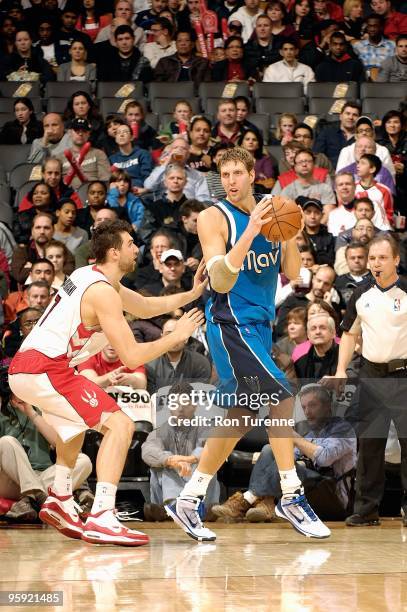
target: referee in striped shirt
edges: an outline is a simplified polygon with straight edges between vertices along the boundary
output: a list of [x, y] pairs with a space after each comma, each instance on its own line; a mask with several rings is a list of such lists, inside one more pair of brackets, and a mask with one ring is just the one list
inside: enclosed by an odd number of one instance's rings
[[[401, 448], [401, 477], [403, 493], [402, 503], [403, 525], [407, 526], [407, 283], [398, 276], [397, 269], [400, 260], [398, 244], [390, 234], [380, 233], [370, 242], [368, 260], [373, 279], [356, 288], [349, 302], [342, 324], [343, 333], [340, 344], [337, 370], [334, 378], [342, 380], [334, 386], [341, 387], [346, 376], [346, 370], [352, 358], [358, 336], [362, 336], [362, 363], [360, 371], [358, 423], [359, 450], [356, 475], [356, 495], [354, 513], [346, 519], [347, 526], [379, 525], [379, 506], [384, 492], [385, 476], [385, 449], [391, 420], [395, 423]], [[332, 385], [325, 377], [324, 384]]]

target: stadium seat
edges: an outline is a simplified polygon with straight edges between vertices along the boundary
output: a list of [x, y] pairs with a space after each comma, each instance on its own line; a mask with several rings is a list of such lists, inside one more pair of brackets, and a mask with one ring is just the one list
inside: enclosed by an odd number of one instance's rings
[[9, 203], [9, 191], [8, 196], [5, 190], [7, 186], [0, 186], [0, 222], [6, 223], [10, 228], [12, 227], [13, 217], [13, 211]]
[[194, 82], [188, 82], [166, 83], [164, 82], [152, 82], [148, 84], [148, 97], [151, 102], [155, 98], [161, 98], [184, 99], [189, 100], [194, 97]]
[[407, 82], [383, 83], [361, 83], [361, 99], [370, 98], [394, 98], [401, 99], [407, 96]]
[[29, 154], [31, 148], [30, 144], [23, 145], [19, 144], [17, 145], [0, 145], [0, 163], [6, 173], [10, 173], [13, 168], [18, 165], [25, 162]]
[[288, 113], [303, 114], [304, 112], [304, 100], [301, 98], [262, 98], [256, 100], [256, 111], [260, 113], [272, 114], [288, 112]]
[[64, 98], [66, 101], [70, 96], [79, 91], [84, 91], [91, 95], [92, 95], [91, 86], [89, 82], [77, 82], [73, 81], [61, 82], [54, 81], [54, 82], [46, 82], [44, 97], [47, 98]]
[[27, 82], [27, 83], [2, 81], [0, 84], [0, 96], [3, 97], [13, 97], [11, 98], [20, 97], [37, 98], [41, 97], [40, 84], [39, 82]]
[[[137, 82], [126, 83], [120, 82], [107, 82], [99, 81], [97, 84], [97, 97], [100, 99], [107, 97], [110, 98], [116, 97], [117, 98], [130, 98], [135, 99], [144, 98], [144, 87], [143, 83], [139, 81]], [[125, 90], [125, 89], [128, 84], [135, 88], [131, 91]], [[123, 96], [121, 91], [119, 90], [123, 90]]]
[[47, 106], [46, 111], [47, 109], [47, 113], [54, 113], [63, 114], [66, 109], [67, 105], [67, 99], [60, 97], [53, 97], [45, 101]]
[[269, 153], [272, 159], [273, 159], [278, 163], [284, 154], [280, 145], [269, 145], [268, 147], [267, 145], [267, 150]]
[[[41, 172], [41, 164], [36, 164], [22, 163], [15, 166], [10, 172], [9, 181], [10, 187], [16, 191], [18, 191], [23, 184], [31, 180], [36, 180], [37, 172], [40, 174]], [[34, 178], [33, 172], [35, 172], [35, 176]]]
[[252, 113], [247, 116], [247, 120], [255, 125], [259, 129], [262, 134], [265, 144], [267, 144], [269, 138], [270, 128], [270, 116], [267, 114], [256, 113]]
[[[155, 98], [151, 100], [151, 108], [152, 112], [160, 115], [164, 113], [172, 113], [174, 109], [176, 102], [175, 98]], [[187, 101], [191, 104], [193, 114], [198, 114], [200, 111], [199, 106], [199, 102], [198, 98], [191, 98]]]
[[255, 99], [262, 98], [299, 98], [304, 95], [303, 84], [291, 82], [283, 83], [267, 83], [259, 82], [254, 84], [253, 89], [253, 96]]
[[318, 116], [331, 114], [337, 117], [337, 113], [329, 113], [329, 112], [336, 100], [332, 98], [309, 98], [309, 114], [312, 115], [318, 115]]
[[[199, 96], [201, 99], [203, 107], [204, 100], [208, 98], [221, 98], [225, 87], [229, 83], [225, 82], [214, 82], [212, 83], [201, 83], [199, 86]], [[247, 83], [230, 83], [230, 85], [237, 85], [234, 97], [239, 96], [243, 96], [250, 97], [249, 86]]]
[[[112, 97], [114, 98], [103, 98], [99, 101], [99, 105], [100, 111], [104, 118], [110, 114], [123, 114], [127, 103], [134, 99], [132, 98], [123, 99]], [[146, 102], [144, 99], [140, 99], [137, 101], [141, 103], [146, 112]]]
[[[331, 82], [315, 83], [313, 82], [308, 84], [307, 92], [307, 96], [309, 99], [314, 98], [333, 98], [334, 92], [339, 83]], [[359, 84], [356, 82], [347, 82], [348, 90], [345, 97], [348, 100], [356, 100], [359, 96]]]
[[14, 204], [15, 208], [18, 208], [20, 202], [30, 191], [37, 183], [39, 181], [28, 181], [22, 185], [17, 192], [14, 200]]
[[[14, 112], [14, 108], [15, 98], [0, 98], [0, 113], [10, 113], [10, 114]], [[33, 104], [35, 114], [36, 113], [40, 113], [42, 110], [42, 102], [41, 98], [32, 98], [31, 101]]]
[[145, 117], [145, 122], [149, 125], [155, 130], [157, 131], [159, 127], [159, 118], [158, 114], [154, 113], [147, 113]]
[[398, 110], [400, 100], [393, 98], [365, 98], [362, 102], [362, 110], [363, 114], [372, 115], [380, 119], [386, 113], [391, 110]]

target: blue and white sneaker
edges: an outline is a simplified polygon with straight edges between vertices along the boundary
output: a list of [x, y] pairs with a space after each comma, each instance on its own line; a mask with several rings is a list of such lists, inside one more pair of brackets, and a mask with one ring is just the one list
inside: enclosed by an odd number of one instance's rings
[[216, 534], [203, 526], [201, 518], [203, 514], [203, 503], [200, 497], [179, 497], [171, 504], [164, 505], [167, 515], [172, 518], [191, 538], [201, 542], [208, 541], [214, 541], [216, 538]]
[[276, 516], [289, 521], [296, 530], [303, 535], [320, 539], [329, 537], [332, 533], [317, 516], [311, 507], [302, 491], [298, 491], [293, 498], [281, 498], [275, 508], [275, 512]]

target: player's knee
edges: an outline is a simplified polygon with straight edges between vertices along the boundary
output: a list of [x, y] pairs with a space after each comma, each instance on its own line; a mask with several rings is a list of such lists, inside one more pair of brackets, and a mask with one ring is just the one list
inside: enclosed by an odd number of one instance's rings
[[118, 437], [120, 437], [130, 445], [135, 429], [135, 424], [127, 415], [120, 411], [117, 411], [111, 416], [106, 424]]

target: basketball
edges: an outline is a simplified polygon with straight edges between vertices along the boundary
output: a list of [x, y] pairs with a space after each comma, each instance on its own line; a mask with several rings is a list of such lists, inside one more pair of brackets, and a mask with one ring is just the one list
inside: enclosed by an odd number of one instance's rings
[[292, 200], [280, 195], [271, 197], [269, 203], [273, 206], [265, 216], [271, 216], [273, 217], [267, 224], [263, 225], [261, 232], [268, 241], [273, 242], [281, 242], [286, 241], [294, 237], [301, 228], [302, 222], [302, 217], [300, 207]]

